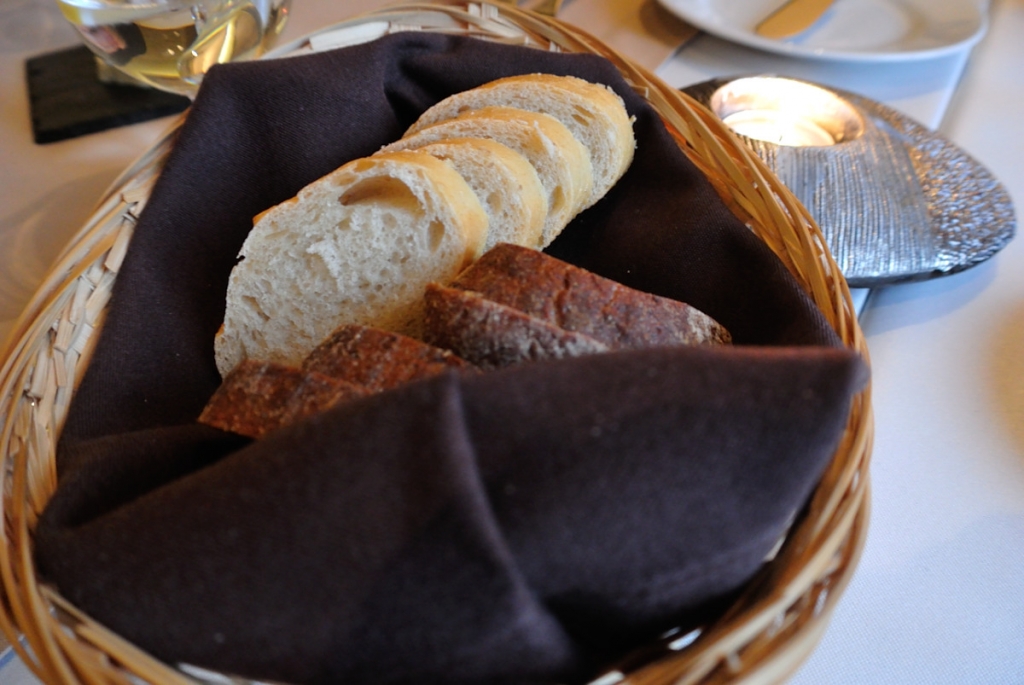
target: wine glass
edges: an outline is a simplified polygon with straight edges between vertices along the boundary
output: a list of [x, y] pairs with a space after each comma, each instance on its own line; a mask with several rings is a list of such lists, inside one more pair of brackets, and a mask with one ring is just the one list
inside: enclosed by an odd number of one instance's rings
[[291, 0], [57, 0], [64, 15], [79, 32], [87, 45], [103, 63], [139, 82], [162, 90], [193, 97], [206, 71], [215, 64], [256, 58], [266, 52], [278, 38], [288, 16]]

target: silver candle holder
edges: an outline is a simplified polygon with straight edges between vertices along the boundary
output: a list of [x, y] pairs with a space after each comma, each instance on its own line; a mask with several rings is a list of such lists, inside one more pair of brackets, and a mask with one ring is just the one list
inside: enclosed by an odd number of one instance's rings
[[896, 111], [867, 98], [804, 81], [772, 76], [754, 76], [710, 81], [684, 89], [737, 133], [807, 208], [821, 228], [829, 248], [852, 287], [866, 287], [931, 278], [958, 272], [987, 260], [1008, 243], [1016, 229], [1013, 206], [1007, 191], [989, 171], [947, 140]]

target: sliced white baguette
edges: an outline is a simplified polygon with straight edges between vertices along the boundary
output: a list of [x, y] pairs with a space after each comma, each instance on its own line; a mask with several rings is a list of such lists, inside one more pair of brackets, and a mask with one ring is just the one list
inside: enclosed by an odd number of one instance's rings
[[540, 247], [547, 247], [577, 213], [587, 206], [593, 187], [593, 174], [588, 152], [563, 124], [549, 115], [505, 107], [485, 107], [427, 127], [388, 146], [383, 150], [414, 149], [427, 144], [457, 137], [471, 137], [495, 140], [523, 155], [534, 167], [547, 195], [548, 211]]
[[631, 119], [621, 98], [609, 88], [576, 77], [545, 74], [531, 74], [500, 79], [471, 90], [458, 93], [443, 100], [426, 111], [405, 134], [411, 134], [442, 121], [454, 118], [464, 113], [490, 106], [504, 106], [548, 114], [561, 121], [589, 151], [594, 177], [593, 191], [587, 205], [591, 205], [604, 196], [628, 168], [634, 155], [635, 143]]
[[230, 275], [223, 326], [215, 341], [216, 363], [224, 376], [246, 357], [296, 365], [335, 328], [344, 323], [362, 324], [402, 333], [417, 334], [422, 325], [423, 295], [428, 282], [447, 283], [482, 252], [486, 237], [487, 215], [471, 188], [449, 164], [421, 151], [383, 153], [353, 161], [302, 189], [296, 197], [262, 213], [240, 251], [241, 260]]
[[472, 188], [488, 215], [489, 226], [485, 250], [499, 243], [507, 243], [536, 248], [541, 244], [542, 234], [548, 211], [548, 204], [544, 188], [534, 168], [525, 157], [508, 147], [492, 140], [477, 138], [456, 138], [429, 144], [417, 149], [450, 163]]

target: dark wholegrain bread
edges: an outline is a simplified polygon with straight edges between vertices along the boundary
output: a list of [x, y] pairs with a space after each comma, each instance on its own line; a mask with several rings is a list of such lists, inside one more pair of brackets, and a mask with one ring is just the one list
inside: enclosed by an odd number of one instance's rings
[[613, 350], [669, 345], [732, 342], [729, 332], [709, 316], [685, 303], [632, 289], [534, 249], [503, 243], [492, 248], [453, 282], [452, 287], [476, 292], [486, 299], [516, 309], [560, 328], [588, 336], [603, 343]]
[[344, 325], [337, 328], [307, 356], [303, 363], [303, 370], [342, 379], [362, 386], [374, 392], [390, 389], [409, 382], [437, 375], [451, 369], [466, 371], [474, 370], [470, 363], [448, 350], [439, 348], [404, 335], [361, 325]]
[[586, 335], [562, 329], [543, 320], [486, 298], [475, 292], [432, 284], [427, 287], [425, 295], [425, 339], [431, 344], [452, 350], [461, 357], [483, 368], [500, 368], [524, 362], [578, 356], [609, 351], [607, 345]]
[[201, 423], [255, 438], [345, 402], [396, 387], [408, 382], [440, 374], [449, 369], [476, 370], [472, 365], [450, 352], [402, 335], [360, 325], [344, 325], [339, 327], [308, 355], [301, 367], [274, 362], [247, 359], [238, 364], [225, 378], [198, 419]]
[[342, 379], [328, 376], [315, 372], [304, 372], [298, 386], [288, 399], [287, 403], [282, 412], [280, 422], [281, 427], [317, 414], [345, 402], [354, 400], [373, 393], [371, 389]]
[[299, 368], [278, 363], [253, 360], [244, 360], [231, 371], [208, 402], [198, 420], [204, 424], [257, 439], [275, 429], [339, 404], [368, 394], [367, 390], [355, 384], [317, 373], [309, 374]]

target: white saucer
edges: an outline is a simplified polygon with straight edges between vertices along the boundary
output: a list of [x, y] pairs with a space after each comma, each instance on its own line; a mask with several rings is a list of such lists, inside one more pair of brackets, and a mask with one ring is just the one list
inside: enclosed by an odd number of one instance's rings
[[657, 0], [669, 11], [701, 30], [727, 40], [774, 53], [814, 59], [865, 62], [906, 61], [933, 58], [974, 45], [985, 34], [988, 19], [979, 6], [980, 0], [837, 0], [806, 32], [782, 41], [765, 38], [754, 33], [756, 25], [783, 4], [783, 0]]

